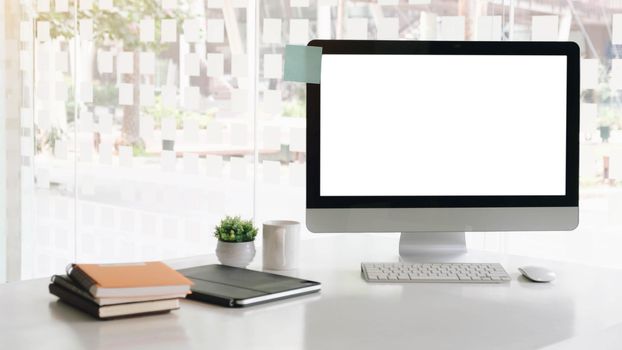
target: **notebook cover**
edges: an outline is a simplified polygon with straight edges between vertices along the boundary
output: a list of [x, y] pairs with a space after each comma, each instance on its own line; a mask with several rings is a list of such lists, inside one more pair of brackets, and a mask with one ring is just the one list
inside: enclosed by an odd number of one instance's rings
[[[214, 264], [178, 270], [193, 281], [192, 292], [187, 298], [229, 307], [242, 307], [239, 301], [285, 292], [305, 289], [311, 286], [320, 286], [317, 282], [269, 273], [222, 265]], [[317, 291], [296, 294], [263, 301], [268, 302], [290, 297], [317, 292]]]
[[161, 262], [145, 262], [143, 263], [113, 264], [75, 264], [74, 269], [78, 269], [83, 272], [100, 288], [126, 288], [145, 287], [168, 286], [184, 285], [191, 286], [192, 282], [181, 274]]

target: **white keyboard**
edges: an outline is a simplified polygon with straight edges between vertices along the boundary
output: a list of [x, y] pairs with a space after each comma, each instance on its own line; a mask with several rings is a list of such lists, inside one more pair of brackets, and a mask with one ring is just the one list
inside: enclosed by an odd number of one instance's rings
[[497, 263], [401, 263], [362, 263], [361, 266], [363, 277], [368, 282], [434, 282], [456, 282], [479, 283], [500, 283], [510, 281], [510, 277], [501, 264]]

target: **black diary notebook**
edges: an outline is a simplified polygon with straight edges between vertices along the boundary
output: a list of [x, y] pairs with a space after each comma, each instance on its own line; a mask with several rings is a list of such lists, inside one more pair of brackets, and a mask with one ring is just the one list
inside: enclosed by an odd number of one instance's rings
[[215, 264], [183, 269], [178, 271], [194, 282], [192, 293], [187, 296], [188, 299], [193, 299], [229, 307], [242, 307], [316, 292], [321, 289], [321, 284], [317, 282], [274, 274]]

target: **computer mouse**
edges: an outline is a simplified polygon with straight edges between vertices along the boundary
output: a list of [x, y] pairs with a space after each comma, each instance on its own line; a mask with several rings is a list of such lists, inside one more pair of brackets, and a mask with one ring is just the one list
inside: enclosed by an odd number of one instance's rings
[[519, 272], [528, 279], [534, 282], [550, 282], [556, 279], [556, 274], [552, 271], [546, 268], [538, 266], [524, 266], [518, 268]]

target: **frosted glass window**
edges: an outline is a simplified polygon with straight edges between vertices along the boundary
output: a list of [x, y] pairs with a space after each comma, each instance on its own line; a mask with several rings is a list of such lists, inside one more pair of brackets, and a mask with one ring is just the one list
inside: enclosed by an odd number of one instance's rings
[[177, 0], [162, 0], [161, 3], [162, 8], [166, 10], [172, 10], [176, 9], [177, 5]]
[[247, 176], [248, 176], [247, 172], [248, 164], [245, 158], [239, 157], [232, 157], [230, 160], [230, 177], [234, 180], [242, 181], [246, 180]]
[[[42, 238], [41, 243], [24, 240], [23, 277], [41, 277], [77, 259], [84, 261], [140, 261], [151, 257], [157, 260], [212, 253], [216, 242], [199, 232], [214, 226], [223, 215], [242, 215], [260, 222], [276, 218], [303, 221], [306, 159], [306, 85], [283, 80], [284, 45], [306, 45], [310, 39], [451, 40], [556, 40], [567, 38], [578, 43], [581, 51], [581, 177], [581, 196], [587, 196], [600, 217], [607, 217], [606, 208], [618, 202], [606, 197], [622, 184], [620, 173], [620, 109], [613, 97], [622, 87], [622, 64], [616, 53], [622, 44], [622, 13], [612, 4], [585, 1], [573, 11], [566, 2], [532, 11], [515, 2], [497, 2], [471, 9], [471, 1], [389, 0], [363, 1], [316, 0], [253, 1], [243, 0], [202, 0], [196, 1], [158, 0], [134, 14], [130, 3], [114, 0], [38, 0], [14, 2], [15, 20], [3, 23], [19, 45], [7, 45], [7, 57], [19, 58], [17, 81], [12, 82], [6, 104], [10, 110], [19, 110], [20, 136], [6, 140], [9, 149], [21, 146], [21, 159], [4, 170], [20, 169], [24, 196], [22, 214], [24, 237]], [[578, 228], [592, 238], [602, 224], [588, 215]], [[531, 250], [521, 250], [512, 242], [499, 239], [510, 252], [534, 254]], [[358, 79], [364, 86], [376, 67], [365, 67]], [[386, 123], [386, 110], [377, 112], [377, 127]], [[618, 257], [598, 257], [586, 262], [598, 260], [622, 264]], [[441, 137], [451, 142], [452, 126]], [[356, 119], [347, 130], [357, 128], [362, 121]], [[526, 246], [548, 247], [537, 240]], [[598, 243], [614, 245], [598, 235]], [[446, 68], [435, 79], [446, 78]], [[509, 16], [511, 3], [515, 6], [514, 16]], [[542, 129], [539, 121], [532, 131]], [[564, 242], [554, 246], [573, 247]], [[60, 230], [57, 219], [65, 220]]]
[[275, 18], [265, 18], [263, 21], [263, 32], [262, 39], [263, 43], [268, 44], [281, 44], [282, 24], [282, 20]]
[[38, 21], [37, 24], [37, 39], [40, 41], [49, 41], [50, 39], [50, 23], [47, 21]]
[[554, 41], [558, 40], [559, 16], [533, 16], [532, 19], [532, 37], [531, 37], [533, 41]]
[[218, 19], [207, 20], [207, 41], [213, 43], [220, 43], [224, 42], [224, 33], [225, 29], [224, 20]]
[[243, 54], [233, 54], [232, 57], [231, 70], [231, 74], [235, 77], [246, 77], [247, 75], [247, 70], [248, 64], [247, 59], [247, 55]]
[[186, 54], [184, 59], [185, 67], [185, 74], [191, 76], [199, 76], [200, 70], [199, 65], [200, 67], [199, 57], [197, 54], [193, 53], [189, 53], [187, 54]]
[[366, 40], [368, 31], [368, 18], [351, 18], [346, 20], [346, 39], [362, 40]]
[[616, 45], [622, 44], [622, 13], [617, 13], [612, 15], [612, 42], [615, 46]]
[[55, 12], [60, 13], [68, 12], [69, 8], [69, 1], [67, 0], [55, 0]]
[[200, 101], [200, 92], [198, 87], [194, 86], [189, 86], [191, 87], [186, 87], [184, 90], [184, 108], [189, 109], [187, 110], [195, 111], [199, 109]]
[[437, 33], [437, 26], [438, 16], [433, 13], [422, 11], [420, 15], [419, 26], [419, 31], [420, 33], [419, 38], [422, 40], [432, 40], [436, 39]]
[[191, 19], [183, 21], [183, 27], [183, 33], [185, 41], [193, 43], [199, 42], [201, 35], [200, 36], [201, 30], [201, 22], [197, 19]]
[[153, 85], [141, 85], [140, 88], [140, 104], [143, 106], [151, 106], [155, 104], [155, 89]]
[[290, 0], [290, 6], [295, 7], [308, 7], [309, 5], [309, 0]]
[[280, 181], [280, 176], [281, 166], [280, 162], [276, 161], [266, 161], [268, 160], [262, 162], [263, 170], [263, 178], [264, 182], [271, 184], [278, 184]]
[[622, 59], [612, 59], [611, 62], [611, 68], [610, 75], [609, 86], [614, 89], [622, 89]]
[[498, 41], [502, 39], [502, 16], [479, 16], [477, 24], [477, 40], [486, 41]]
[[443, 16], [439, 18], [439, 23], [438, 40], [465, 40], [465, 20], [464, 16]]
[[264, 74], [264, 78], [273, 78], [278, 79], [282, 78], [283, 68], [283, 60], [281, 54], [265, 54], [264, 57], [264, 68], [263, 70]]
[[140, 73], [143, 74], [154, 74], [155, 72], [155, 54], [152, 52], [141, 52], [139, 57], [140, 61]]
[[224, 73], [224, 58], [223, 54], [213, 53], [207, 53], [207, 76], [212, 77], [221, 77]]
[[113, 0], [98, 0], [98, 4], [100, 9], [103, 10], [113, 10]]
[[33, 36], [33, 31], [31, 22], [27, 21], [24, 21], [20, 22], [20, 40], [23, 42], [27, 42], [32, 40]]
[[81, 40], [92, 40], [93, 36], [93, 21], [90, 19], [81, 19], [79, 22], [79, 32]]
[[93, 0], [79, 0], [79, 9], [84, 11], [89, 10], [91, 9], [93, 4]]
[[231, 91], [231, 110], [234, 112], [243, 113], [247, 111], [248, 91], [240, 89], [235, 89]]
[[50, 0], [36, 0], [37, 11], [42, 12], [49, 12], [50, 10]]
[[163, 19], [161, 22], [161, 43], [171, 43], [177, 41], [177, 21], [174, 19]]
[[120, 105], [124, 105], [128, 106], [134, 104], [134, 91], [133, 93], [134, 86], [131, 84], [123, 83], [118, 85], [118, 102]]
[[400, 38], [398, 32], [399, 30], [399, 18], [382, 18], [377, 20], [377, 40], [392, 40]]
[[282, 98], [281, 91], [273, 90], [268, 90], [263, 92], [263, 112], [270, 114], [280, 114], [282, 109]]
[[117, 73], [122, 74], [132, 74], [134, 71], [133, 53], [131, 52], [120, 52], [117, 56]]
[[97, 59], [98, 69], [100, 73], [112, 73], [113, 67], [113, 63], [112, 53], [108, 51], [103, 51], [99, 50], [97, 54]]
[[146, 18], [148, 19], [144, 19], [140, 20], [140, 41], [145, 42], [153, 42], [155, 39], [155, 21], [150, 18]]
[[589, 135], [596, 130], [597, 110], [598, 106], [594, 103], [581, 103], [580, 116], [581, 116], [580, 121], [581, 125], [580, 130], [585, 133]]
[[595, 89], [598, 85], [598, 73], [599, 75], [598, 69], [599, 64], [598, 59], [581, 59], [581, 89]]
[[309, 40], [309, 19], [292, 19], [289, 23], [289, 44], [299, 44], [306, 45]]

